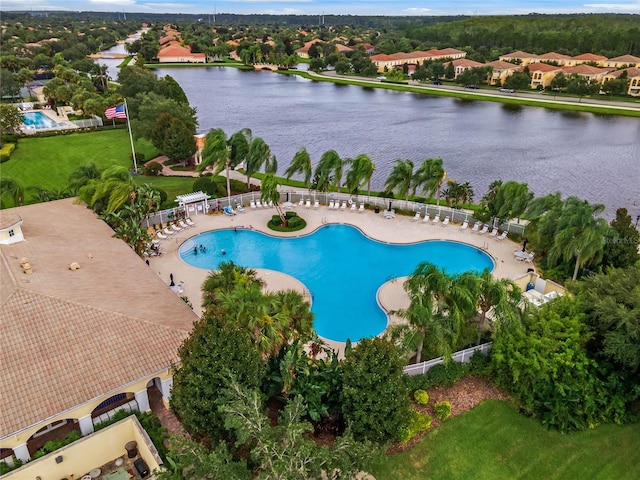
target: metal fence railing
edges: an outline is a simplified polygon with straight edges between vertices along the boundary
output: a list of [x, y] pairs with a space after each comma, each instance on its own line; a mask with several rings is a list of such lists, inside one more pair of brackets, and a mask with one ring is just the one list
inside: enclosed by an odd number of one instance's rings
[[[304, 204], [308, 199], [313, 206], [316, 200], [323, 206], [328, 205], [331, 200], [341, 202], [350, 200], [358, 205], [364, 203], [367, 207], [372, 209], [377, 207], [381, 210], [399, 210], [426, 213], [433, 217], [437, 214], [443, 219], [448, 216], [451, 222], [458, 223], [468, 221], [470, 226], [476, 221], [472, 211], [456, 209], [443, 205], [424, 204], [419, 202], [363, 195], [351, 195], [346, 193], [322, 192], [304, 190], [282, 187], [280, 193], [281, 203], [300, 204], [300, 200]], [[221, 209], [230, 203], [235, 208], [238, 204], [248, 208], [252, 201], [260, 200], [260, 191], [256, 191], [232, 196], [229, 200], [225, 197], [209, 200], [210, 210], [214, 211]], [[155, 214], [145, 221], [145, 226], [157, 225], [171, 220], [184, 211], [181, 207], [174, 207]], [[500, 230], [505, 230], [509, 233], [523, 235], [525, 226], [521, 224], [504, 222], [498, 226]]]
[[[470, 359], [476, 351], [480, 351], [483, 355], [487, 355], [492, 346], [492, 341], [484, 344], [473, 347], [456, 352], [451, 356], [452, 360], [461, 363], [469, 363]], [[430, 360], [417, 364], [409, 365], [403, 369], [403, 373], [412, 376], [424, 374], [431, 368], [436, 365], [443, 364], [444, 362], [443, 356], [435, 359]]]

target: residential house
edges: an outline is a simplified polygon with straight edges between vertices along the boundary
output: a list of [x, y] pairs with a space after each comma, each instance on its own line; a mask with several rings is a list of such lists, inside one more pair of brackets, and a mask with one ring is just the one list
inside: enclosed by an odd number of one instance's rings
[[551, 81], [558, 73], [562, 72], [562, 67], [553, 65], [546, 63], [534, 63], [527, 66], [531, 75], [531, 88], [534, 89], [545, 88], [550, 85]]
[[613, 80], [619, 78], [625, 71], [627, 76], [628, 82], [628, 87], [627, 94], [631, 96], [640, 96], [640, 68], [634, 67], [630, 68], [610, 71], [604, 76], [602, 81], [603, 83], [609, 80]]
[[485, 65], [479, 62], [464, 58], [458, 58], [460, 59], [453, 60], [444, 64], [445, 68], [448, 68], [449, 64], [453, 64], [455, 74], [454, 78], [456, 78], [463, 72], [468, 69], [480, 67], [484, 67]]
[[617, 57], [611, 58], [603, 62], [602, 66], [606, 67], [610, 67], [614, 68], [619, 69], [626, 67], [640, 67], [640, 58], [632, 55], [625, 55]]
[[[320, 39], [315, 39], [304, 43], [303, 47], [302, 47], [296, 50], [295, 51], [295, 52], [299, 57], [304, 58], [310, 58], [309, 55], [309, 50], [313, 44], [320, 44], [325, 43]], [[321, 49], [320, 52], [322, 54]]]
[[522, 51], [517, 51], [515, 52], [499, 56], [499, 60], [503, 62], [515, 63], [521, 65], [527, 65], [531, 63], [535, 63], [539, 61], [538, 57], [537, 55]]
[[569, 67], [566, 66], [562, 68], [563, 73], [568, 76], [574, 74], [576, 74], [587, 79], [592, 83], [602, 83], [605, 76], [612, 69], [600, 68], [589, 65], [581, 64]]
[[113, 236], [113, 230], [90, 210], [71, 198], [10, 209], [2, 212], [8, 219], [3, 225], [15, 224], [18, 217], [24, 241], [0, 245], [0, 301], [3, 374], [0, 378], [0, 458], [10, 464], [14, 457], [26, 462], [47, 440], [65, 437], [71, 430], [86, 435], [94, 433], [94, 425], [110, 418], [117, 409], [149, 411], [151, 394], [168, 404], [172, 382], [172, 368], [179, 360], [177, 352], [198, 318], [182, 299], [172, 291], [160, 277], [168, 278], [169, 272], [154, 272], [127, 244]]
[[489, 81], [490, 85], [496, 85], [500, 86], [503, 85], [506, 78], [513, 74], [513, 73], [522, 69], [520, 65], [500, 60], [487, 63], [484, 66], [492, 67], [492, 72], [491, 77]]
[[557, 65], [561, 65], [561, 66], [566, 64], [566, 62], [571, 62], [572, 58], [573, 57], [555, 52], [549, 52], [538, 56], [538, 61]]
[[203, 53], [192, 53], [190, 46], [184, 47], [174, 42], [171, 42], [159, 50], [157, 57], [160, 63], [206, 63], [206, 55]]
[[451, 48], [447, 48], [439, 50], [435, 49], [424, 51], [416, 51], [406, 53], [402, 52], [391, 54], [379, 54], [371, 56], [371, 61], [375, 64], [379, 72], [383, 72], [395, 68], [399, 68], [406, 64], [417, 65], [418, 62], [422, 64], [426, 61], [447, 60], [454, 60], [466, 57], [466, 52]]
[[572, 57], [564, 62], [564, 66], [573, 66], [587, 63], [592, 64], [596, 64], [600, 66], [608, 59], [602, 55], [598, 55], [591, 53], [584, 53], [586, 54], [577, 55]]

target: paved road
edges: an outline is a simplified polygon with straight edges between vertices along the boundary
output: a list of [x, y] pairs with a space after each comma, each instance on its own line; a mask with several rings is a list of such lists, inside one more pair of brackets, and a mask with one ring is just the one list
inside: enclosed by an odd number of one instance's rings
[[[495, 90], [490, 90], [480, 89], [476, 90], [467, 88], [449, 85], [426, 85], [416, 81], [409, 81], [407, 85], [413, 87], [423, 90], [427, 93], [437, 93], [443, 91], [447, 91], [460, 93], [464, 93], [470, 96], [491, 96], [497, 99], [509, 97], [525, 98], [532, 101], [537, 102], [551, 103], [569, 105], [580, 105], [612, 108], [621, 110], [640, 111], [640, 101], [633, 103], [612, 101], [596, 99], [590, 99], [583, 101], [581, 99], [573, 97], [563, 97], [559, 99], [545, 95], [540, 92], [518, 92], [513, 94], [501, 93]], [[334, 71], [319, 73], [308, 71], [310, 75], [318, 77], [324, 77], [341, 78], [368, 83], [374, 86], [383, 84], [380, 80], [370, 79], [363, 77], [339, 75]]]

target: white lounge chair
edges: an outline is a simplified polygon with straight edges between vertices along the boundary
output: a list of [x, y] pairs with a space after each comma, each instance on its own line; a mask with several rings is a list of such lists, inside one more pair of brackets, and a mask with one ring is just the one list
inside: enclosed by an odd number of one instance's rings
[[183, 229], [179, 227], [179, 226], [174, 223], [171, 224], [171, 229], [176, 232], [179, 232]]
[[239, 212], [244, 212], [245, 210], [245, 208], [240, 204], [239, 204], [236, 206], [236, 210]]
[[231, 216], [236, 215], [236, 213], [232, 208], [231, 206], [227, 206], [223, 208], [223, 211], [226, 216], [227, 215]]
[[358, 213], [362, 213], [366, 210], [365, 209], [364, 203], [361, 203], [358, 210]]
[[440, 215], [438, 214], [437, 213], [434, 217], [434, 219], [432, 221], [433, 224], [438, 224], [440, 221]]
[[261, 201], [260, 200], [256, 200], [256, 208], [263, 208], [262, 205]]
[[330, 210], [334, 209], [334, 200], [330, 200], [329, 203], [328, 207]]
[[424, 223], [429, 223], [430, 221], [430, 215], [427, 213], [425, 213], [425, 215], [422, 221]]
[[251, 200], [250, 204], [250, 208], [253, 209], [257, 208], [256, 207], [256, 202], [253, 200]]
[[304, 206], [304, 200], [302, 197], [298, 203], [298, 206]]
[[347, 208], [347, 201], [343, 201], [340, 208], [342, 210], [346, 210]]
[[419, 220], [421, 216], [421, 214], [419, 211], [415, 213], [414, 217], [412, 217], [411, 221], [415, 221], [414, 222]]
[[309, 209], [311, 207], [311, 203], [310, 199], [307, 199], [305, 203], [305, 208]]
[[352, 202], [350, 208], [351, 212], [356, 212], [357, 208], [356, 202]]
[[319, 200], [315, 200], [314, 203], [313, 208], [315, 209], [319, 208]]
[[156, 234], [157, 237], [162, 240], [168, 238], [168, 236], [164, 234], [160, 231], [157, 231]]
[[481, 224], [482, 226], [481, 222], [476, 222], [473, 227], [471, 231], [473, 233], [478, 233], [480, 229]]
[[447, 215], [441, 225], [444, 227], [448, 225], [450, 221], [450, 219]]
[[465, 220], [460, 228], [462, 230], [466, 230], [468, 227], [468, 221]]
[[[274, 202], [270, 200], [268, 203], [268, 207], [271, 208], [275, 207], [274, 206]], [[267, 206], [266, 204], [265, 207]]]
[[188, 225], [182, 220], [179, 221], [179, 226], [183, 229], [191, 228], [188, 226], [190, 225]]
[[490, 237], [494, 237], [497, 236], [498, 230], [499, 229], [494, 227], [490, 233], [489, 234]]
[[164, 234], [169, 235], [174, 235], [175, 233], [176, 232], [172, 230], [165, 226], [162, 231], [163, 231]]
[[185, 220], [186, 224], [192, 227], [196, 226], [195, 225], [195, 221], [194, 223], [188, 216]]
[[506, 230], [502, 232], [502, 234], [496, 237], [495, 240], [500, 241], [505, 240], [503, 239], [507, 238], [508, 233]]
[[486, 233], [487, 233], [488, 229], [489, 229], [489, 225], [485, 225], [482, 229], [483, 230], [478, 231], [478, 234], [482, 235]]

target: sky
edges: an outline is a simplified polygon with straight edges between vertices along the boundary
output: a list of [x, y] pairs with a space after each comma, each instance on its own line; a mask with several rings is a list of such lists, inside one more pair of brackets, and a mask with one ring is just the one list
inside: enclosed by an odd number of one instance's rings
[[513, 15], [535, 13], [627, 13], [640, 14], [640, 0], [619, 0], [609, 3], [587, 3], [575, 0], [489, 0], [482, 2], [475, 0], [426, 0], [420, 1], [400, 0], [238, 0], [46, 0], [1, 0], [0, 10], [42, 10], [103, 11], [201, 14], [226, 13], [243, 14], [334, 15], [384, 15], [388, 16], [443, 15]]

